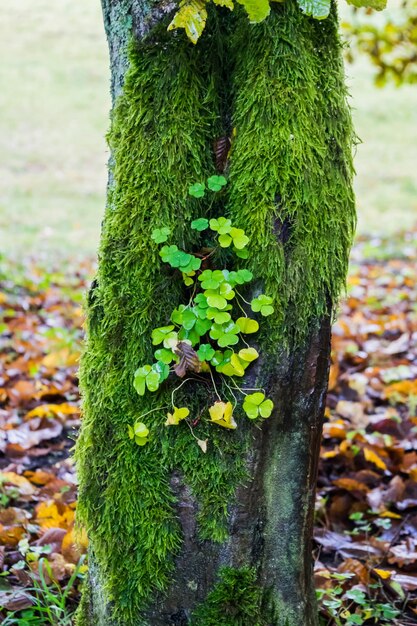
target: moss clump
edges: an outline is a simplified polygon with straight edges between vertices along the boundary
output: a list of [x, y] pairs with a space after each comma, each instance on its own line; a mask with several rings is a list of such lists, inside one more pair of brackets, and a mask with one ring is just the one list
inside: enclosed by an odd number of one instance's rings
[[348, 259], [356, 221], [354, 197], [352, 189], [352, 144], [354, 136], [346, 92], [335, 8], [329, 18], [323, 21], [306, 18], [301, 12], [296, 2], [287, 1], [275, 7], [268, 19], [255, 27], [243, 18], [239, 20], [234, 37], [235, 67], [232, 79], [233, 98], [232, 111], [235, 134], [231, 156], [229, 209], [231, 218], [251, 236], [253, 274], [265, 281], [264, 291], [277, 297], [276, 316], [270, 319], [269, 326], [264, 334], [265, 347], [274, 352], [277, 342], [300, 343], [312, 324], [336, 304], [347, 273]]
[[224, 567], [219, 570], [219, 579], [215, 587], [208, 595], [205, 601], [194, 614], [191, 626], [265, 626], [266, 622], [260, 617], [261, 613], [262, 590], [258, 585], [254, 568], [245, 567], [238, 569]]
[[[131, 49], [129, 70], [125, 80], [124, 92], [115, 106], [109, 140], [114, 160], [111, 189], [103, 227], [98, 275], [89, 299], [88, 341], [81, 368], [85, 415], [76, 453], [80, 483], [78, 515], [88, 531], [117, 623], [137, 626], [140, 613], [157, 592], [165, 590], [170, 583], [176, 555], [181, 547], [181, 532], [170, 482], [173, 469], [177, 470], [199, 503], [200, 538], [221, 541], [227, 537], [227, 506], [244, 474], [246, 439], [243, 428], [238, 435], [200, 425], [194, 432], [203, 440], [210, 434], [209, 451], [204, 457], [186, 428], [165, 428], [166, 408], [145, 419], [151, 431], [151, 441], [142, 449], [127, 437], [127, 427], [152, 408], [170, 406], [172, 388], [140, 399], [133, 388], [134, 372], [139, 365], [149, 362], [152, 355], [151, 332], [154, 327], [166, 324], [173, 305], [183, 301], [182, 287], [163, 266], [158, 253], [159, 247], [150, 240], [150, 232], [162, 224], [170, 227], [185, 248], [190, 237], [182, 226], [200, 213], [198, 202], [186, 196], [188, 185], [212, 173], [211, 142], [216, 132], [217, 100], [211, 76], [211, 41], [195, 50], [186, 42], [168, 35], [164, 46], [144, 45]], [[206, 387], [187, 383], [175, 397], [178, 402], [185, 402], [195, 417], [208, 405]]]

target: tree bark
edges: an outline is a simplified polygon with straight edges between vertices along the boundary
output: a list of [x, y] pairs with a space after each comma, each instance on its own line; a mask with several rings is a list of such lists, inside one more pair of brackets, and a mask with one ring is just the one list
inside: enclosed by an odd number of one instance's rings
[[[97, 280], [90, 293], [88, 343], [82, 366], [85, 418], [77, 449], [80, 484], [79, 512], [91, 540], [89, 577], [77, 618], [79, 626], [190, 626], [318, 626], [312, 575], [311, 543], [316, 479], [329, 366], [331, 316], [346, 269], [354, 222], [350, 152], [352, 137], [334, 12], [327, 25], [303, 16], [293, 0], [274, 5], [265, 25], [248, 25], [246, 15], [211, 15], [203, 38], [194, 48], [180, 33], [165, 33], [175, 4], [131, 0], [102, 0], [111, 61], [114, 116], [111, 140], [113, 159]], [[258, 428], [242, 421], [237, 432], [214, 434], [207, 455], [193, 456], [177, 433], [162, 434], [154, 446], [133, 450], [125, 428], [143, 411], [131, 383], [139, 359], [149, 354], [151, 328], [164, 324], [180, 294], [172, 280], [157, 267], [148, 246], [150, 227], [180, 223], [199, 212], [181, 200], [189, 183], [214, 172], [211, 144], [221, 134], [232, 134], [236, 135], [227, 172], [230, 177], [227, 211], [255, 240], [252, 267], [256, 276], [274, 292], [281, 309], [259, 340], [261, 360], [249, 375], [249, 386], [261, 386], [275, 402], [274, 414]], [[185, 402], [203, 401], [193, 388], [184, 392]], [[307, 49], [310, 56], [302, 66], [297, 53]], [[148, 187], [146, 175], [151, 167], [155, 181]], [[128, 56], [130, 38], [140, 46]], [[171, 178], [179, 182], [171, 197]]]

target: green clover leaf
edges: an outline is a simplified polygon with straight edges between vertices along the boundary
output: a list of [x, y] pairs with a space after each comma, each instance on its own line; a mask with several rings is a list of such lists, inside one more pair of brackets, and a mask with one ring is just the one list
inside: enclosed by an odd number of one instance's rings
[[233, 244], [234, 246], [237, 250], [241, 250], [246, 247], [246, 246], [249, 242], [249, 239], [245, 234], [243, 229], [233, 228], [231, 228], [230, 232], [230, 236], [233, 240]]
[[155, 229], [152, 231], [151, 238], [152, 239], [158, 244], [167, 241], [168, 237], [171, 233], [170, 228], [166, 227], [164, 227], [160, 229]]
[[207, 229], [209, 225], [209, 223], [208, 219], [204, 218], [200, 218], [193, 220], [191, 223], [191, 228], [200, 232]]
[[272, 412], [274, 405], [271, 399], [265, 399], [265, 394], [261, 392], [256, 392], [246, 396], [243, 405], [243, 409], [248, 417], [251, 419], [255, 419], [260, 416], [266, 418], [270, 416]]
[[210, 190], [216, 192], [221, 190], [223, 186], [227, 185], [227, 180], [224, 176], [214, 175], [207, 179], [207, 184]]
[[211, 219], [209, 223], [210, 229], [216, 232], [220, 235], [224, 235], [230, 232], [232, 225], [231, 220], [224, 217], [220, 217], [217, 219]]
[[172, 325], [168, 326], [162, 327], [157, 328], [152, 331], [152, 341], [153, 345], [158, 345], [164, 342], [165, 339], [171, 334], [175, 327]]
[[271, 315], [274, 311], [272, 304], [273, 300], [274, 299], [270, 297], [263, 294], [252, 300], [251, 307], [252, 311], [256, 312], [260, 312], [262, 316], [267, 316]]
[[213, 347], [209, 344], [201, 344], [197, 352], [198, 357], [200, 361], [210, 361], [213, 357], [215, 355], [215, 351]]
[[161, 349], [156, 350], [154, 354], [156, 359], [164, 364], [165, 364], [169, 365], [171, 362], [175, 360], [175, 355], [172, 350], [164, 348], [159, 348]]
[[259, 329], [259, 325], [257, 321], [247, 317], [241, 317], [236, 320], [236, 323], [239, 327], [241, 332], [245, 334], [249, 334], [256, 333]]
[[157, 390], [161, 381], [161, 376], [160, 372], [155, 369], [154, 366], [145, 365], [137, 369], [134, 375], [134, 388], [141, 397], [145, 394], [146, 388], [150, 391], [153, 392]]
[[141, 446], [145, 445], [148, 441], [149, 430], [144, 423], [140, 422], [136, 422], [133, 427], [128, 424], [128, 430], [129, 438], [136, 441], [134, 442], [138, 445]]
[[203, 197], [205, 194], [205, 190], [206, 188], [205, 183], [194, 183], [194, 184], [190, 186], [188, 192], [192, 197], [199, 198]]

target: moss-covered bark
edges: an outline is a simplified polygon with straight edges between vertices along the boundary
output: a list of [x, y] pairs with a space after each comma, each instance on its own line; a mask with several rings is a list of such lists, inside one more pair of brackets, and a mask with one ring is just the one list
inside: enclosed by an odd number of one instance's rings
[[[275, 5], [267, 21], [253, 27], [240, 12], [213, 17], [201, 41], [195, 47], [180, 34], [165, 33], [170, 5], [122, 0], [102, 0], [110, 47], [115, 103], [109, 140], [112, 152], [111, 182], [102, 236], [98, 274], [88, 302], [88, 342], [81, 369], [85, 416], [77, 448], [80, 483], [79, 514], [91, 537], [91, 572], [77, 620], [80, 626], [160, 626], [168, 624], [202, 626], [314, 626], [317, 622], [311, 579], [310, 542], [316, 468], [327, 377], [331, 314], [344, 280], [355, 218], [351, 181], [352, 128], [346, 101], [335, 14], [322, 23], [303, 16], [293, 0]], [[166, 322], [175, 304], [181, 302], [183, 286], [161, 267], [157, 248], [149, 238], [153, 227], [170, 226], [178, 243], [187, 248], [193, 237], [183, 223], [207, 210], [203, 203], [187, 197], [188, 185], [214, 172], [212, 140], [233, 128], [226, 211], [252, 238], [251, 269], [279, 304], [258, 341], [262, 360], [249, 376], [275, 400], [276, 411], [259, 430], [242, 417], [237, 432], [199, 424], [195, 434], [211, 440], [206, 456], [192, 443], [188, 428], [165, 428], [163, 412], [153, 414], [151, 442], [141, 449], [127, 438], [127, 426], [149, 409], [169, 403], [170, 389], [139, 399], [132, 385], [135, 368], [151, 359], [151, 329]], [[208, 404], [207, 392], [188, 382], [177, 396], [197, 413]]]

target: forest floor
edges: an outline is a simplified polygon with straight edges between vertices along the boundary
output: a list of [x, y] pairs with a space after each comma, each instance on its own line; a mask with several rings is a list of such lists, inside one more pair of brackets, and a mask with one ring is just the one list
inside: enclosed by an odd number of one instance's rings
[[[315, 537], [315, 570], [323, 625], [380, 624], [417, 625], [417, 262], [417, 231], [384, 240], [360, 240], [354, 249], [347, 293], [333, 331], [333, 357], [319, 473]], [[82, 536], [75, 540], [76, 479], [70, 453], [80, 420], [77, 368], [83, 334], [82, 297], [94, 268], [88, 263], [72, 266], [66, 273], [34, 263], [15, 265], [4, 259], [0, 261], [0, 482], [0, 614], [3, 626], [22, 626], [50, 624], [69, 625], [86, 567], [84, 560], [87, 540]]]

